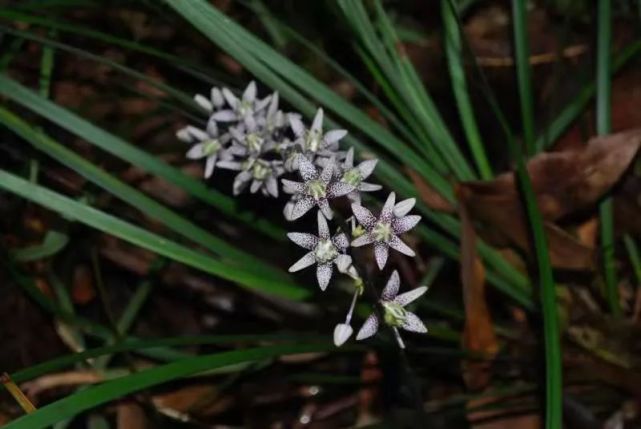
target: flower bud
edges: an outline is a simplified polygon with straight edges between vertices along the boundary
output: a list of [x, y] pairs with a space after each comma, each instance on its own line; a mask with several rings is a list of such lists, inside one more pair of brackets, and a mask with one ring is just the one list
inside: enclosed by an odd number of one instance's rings
[[341, 323], [336, 325], [334, 332], [334, 343], [338, 348], [342, 345], [349, 339], [353, 332], [353, 328], [349, 325], [344, 323]]

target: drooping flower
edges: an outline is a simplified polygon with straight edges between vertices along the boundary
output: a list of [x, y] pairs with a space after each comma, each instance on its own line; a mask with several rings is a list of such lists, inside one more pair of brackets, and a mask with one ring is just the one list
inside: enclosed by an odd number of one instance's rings
[[365, 160], [355, 167], [354, 164], [354, 152], [353, 148], [350, 148], [347, 153], [345, 159], [341, 165], [342, 171], [341, 181], [349, 184], [355, 187], [355, 190], [351, 192], [347, 195], [350, 200], [360, 204], [361, 200], [360, 196], [360, 192], [370, 192], [382, 189], [382, 185], [367, 183], [363, 181], [371, 175], [378, 161], [377, 159]]
[[[405, 348], [398, 332], [398, 328], [417, 333], [426, 333], [428, 330], [418, 316], [404, 308], [417, 299], [425, 293], [428, 289], [425, 285], [399, 295], [400, 279], [397, 271], [394, 271], [390, 277], [383, 291], [380, 303], [383, 309], [383, 322], [393, 328], [400, 347]], [[379, 317], [373, 312], [366, 320], [359, 331], [356, 338], [358, 340], [362, 340], [373, 336], [378, 330], [380, 323]]]
[[213, 174], [215, 166], [220, 159], [227, 159], [231, 158], [227, 151], [227, 147], [231, 138], [228, 134], [218, 135], [218, 130], [215, 122], [210, 121], [206, 131], [190, 125], [178, 131], [177, 134], [178, 138], [189, 143], [194, 143], [185, 156], [190, 159], [206, 159], [204, 177], [209, 178]]
[[394, 214], [395, 200], [395, 193], [391, 192], [384, 205], [378, 218], [374, 217], [372, 213], [364, 207], [358, 204], [352, 204], [352, 210], [359, 223], [365, 228], [366, 232], [362, 235], [351, 242], [352, 246], [358, 247], [372, 243], [374, 243], [375, 256], [378, 267], [382, 270], [387, 261], [390, 247], [408, 256], [415, 256], [415, 252], [401, 240], [398, 236], [410, 230], [420, 221], [421, 217], [417, 215], [413, 215], [398, 217]]
[[222, 95], [229, 108], [225, 109], [221, 109], [212, 114], [211, 119], [220, 122], [238, 122], [250, 119], [255, 114], [263, 110], [270, 103], [270, 97], [261, 100], [256, 98], [257, 92], [256, 83], [253, 81], [248, 84], [240, 99], [233, 94], [228, 88], [222, 88]]
[[328, 225], [324, 215], [319, 211], [317, 216], [318, 220], [318, 236], [307, 233], [288, 233], [288, 236], [293, 242], [310, 251], [288, 269], [291, 272], [295, 272], [317, 263], [317, 278], [320, 288], [324, 291], [328, 285], [333, 273], [333, 264], [343, 266], [348, 265], [351, 260], [351, 256], [344, 254], [349, 245], [349, 241], [346, 235], [342, 232], [338, 233], [331, 238]]
[[327, 200], [345, 195], [354, 190], [354, 186], [347, 183], [336, 180], [333, 173], [335, 167], [333, 163], [326, 164], [322, 171], [319, 173], [316, 167], [304, 156], [299, 156], [299, 170], [303, 183], [282, 179], [284, 193], [294, 194], [297, 198], [292, 209], [291, 216], [292, 220], [298, 219], [310, 210], [313, 206], [318, 206], [320, 210], [326, 218], [331, 219], [333, 215], [332, 211]]

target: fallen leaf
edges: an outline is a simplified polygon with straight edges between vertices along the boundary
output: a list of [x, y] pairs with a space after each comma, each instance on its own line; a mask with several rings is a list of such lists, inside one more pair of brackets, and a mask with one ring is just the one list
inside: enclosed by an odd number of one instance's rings
[[485, 295], [485, 270], [476, 250], [476, 233], [465, 204], [459, 204], [459, 214], [462, 226], [461, 237], [461, 277], [463, 288], [463, 296], [465, 311], [465, 324], [463, 334], [463, 346], [470, 351], [477, 352], [487, 358], [482, 360], [476, 359], [462, 361], [463, 377], [468, 388], [475, 390], [483, 389], [491, 380], [491, 361], [498, 351], [498, 343]]
[[117, 405], [117, 429], [145, 429], [149, 427], [147, 418], [143, 409], [140, 405], [134, 402], [127, 402]]

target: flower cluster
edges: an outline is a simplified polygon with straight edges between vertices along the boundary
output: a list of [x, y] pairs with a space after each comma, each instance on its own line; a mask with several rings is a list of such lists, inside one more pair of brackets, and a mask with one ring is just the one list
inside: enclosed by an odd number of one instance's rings
[[[186, 154], [189, 159], [203, 159], [205, 163], [205, 177], [210, 178], [216, 167], [238, 171], [232, 187], [235, 196], [248, 189], [252, 194], [260, 191], [264, 196], [278, 197], [281, 183], [283, 192], [291, 196], [283, 209], [286, 220], [295, 221], [316, 208], [318, 235], [302, 232], [291, 232], [287, 237], [308, 252], [288, 270], [294, 272], [315, 265], [318, 284], [323, 292], [328, 287], [335, 270], [352, 278], [354, 282], [354, 294], [345, 321], [335, 326], [334, 337], [335, 345], [342, 345], [353, 333], [350, 323], [357, 299], [363, 292], [364, 282], [349, 253], [350, 247], [372, 245], [377, 266], [381, 271], [387, 263], [390, 248], [411, 257], [416, 253], [398, 237], [416, 226], [421, 216], [407, 214], [414, 208], [415, 198], [396, 202], [396, 195], [391, 192], [377, 217], [362, 204], [362, 193], [382, 190], [380, 185], [366, 182], [376, 167], [377, 159], [369, 159], [356, 164], [352, 147], [346, 151], [340, 150], [340, 141], [347, 135], [347, 131], [339, 129], [323, 131], [323, 110], [319, 108], [309, 128], [297, 113], [285, 113], [279, 109], [278, 92], [262, 99], [258, 98], [256, 84], [251, 81], [240, 98], [226, 88], [213, 88], [209, 97], [195, 95], [195, 101], [210, 114], [205, 129], [189, 126], [177, 131], [178, 138], [192, 145]], [[379, 301], [382, 317], [374, 313], [367, 319], [357, 335], [357, 341], [376, 334], [381, 320], [392, 328], [400, 347], [405, 347], [397, 328], [423, 333], [428, 331], [418, 317], [403, 307], [423, 294], [428, 288], [421, 287], [399, 295], [400, 279], [398, 273], [394, 271], [383, 291]], [[351, 211], [343, 225], [353, 225], [348, 232], [338, 228], [332, 233], [328, 221], [334, 218], [333, 200], [344, 197], [351, 201]], [[298, 176], [299, 180], [283, 176]]]

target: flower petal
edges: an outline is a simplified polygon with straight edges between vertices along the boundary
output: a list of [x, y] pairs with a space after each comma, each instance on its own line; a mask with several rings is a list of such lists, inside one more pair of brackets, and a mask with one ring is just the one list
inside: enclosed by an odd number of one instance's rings
[[343, 182], [333, 182], [328, 185], [327, 190], [327, 194], [328, 198], [337, 198], [346, 195], [355, 190], [355, 188], [353, 185]]
[[408, 231], [413, 228], [418, 224], [422, 217], [418, 215], [410, 215], [399, 218], [392, 220], [392, 228], [395, 234], [399, 235]]
[[346, 154], [344, 162], [344, 168], [347, 169], [353, 168], [354, 156], [354, 151], [353, 147], [350, 147]]
[[412, 332], [421, 333], [427, 333], [428, 331], [427, 327], [424, 324], [414, 313], [408, 312], [407, 311], [405, 319], [401, 327], [405, 330]]
[[206, 160], [204, 176], [206, 178], [210, 178], [212, 175], [214, 171], [216, 165], [217, 157], [216, 155], [212, 155], [214, 156], [209, 156]]
[[318, 242], [318, 238], [312, 234], [306, 233], [292, 232], [287, 234], [288, 238], [295, 243], [300, 246], [308, 250], [313, 250], [316, 246]]
[[292, 211], [292, 218], [293, 220], [297, 219], [301, 217], [306, 213], [315, 205], [315, 201], [311, 197], [305, 196], [298, 200], [295, 204]]
[[315, 264], [316, 261], [313, 252], [309, 252], [306, 254], [288, 269], [289, 272], [295, 272], [303, 269]]
[[318, 227], [318, 233], [319, 233], [318, 237], [323, 240], [326, 240], [330, 238], [330, 236], [329, 227], [324, 215], [319, 211], [317, 215]]
[[323, 113], [323, 109], [319, 108], [316, 113], [314, 118], [313, 121], [311, 128], [312, 131], [322, 131]]
[[367, 229], [371, 228], [376, 224], [376, 219], [369, 210], [362, 206], [356, 204], [352, 204], [351, 207], [354, 214], [356, 218], [361, 225]]
[[239, 103], [239, 99], [227, 88], [223, 88], [222, 91], [223, 96], [227, 102], [229, 106], [233, 109], [237, 108]]
[[341, 129], [336, 129], [338, 130], [333, 130], [329, 131], [325, 134], [323, 138], [326, 143], [328, 144], [332, 144], [337, 142], [346, 136], [349, 133], [345, 130]]
[[394, 298], [394, 302], [402, 306], [405, 306], [414, 301], [424, 294], [425, 294], [428, 289], [427, 285], [419, 287], [399, 295]]
[[395, 216], [399, 218], [403, 217], [412, 210], [416, 202], [416, 198], [410, 198], [401, 201], [395, 205], [393, 212]]
[[334, 261], [340, 273], [341, 272], [345, 273], [351, 264], [352, 266], [352, 259], [350, 255], [343, 254], [339, 254]]
[[211, 102], [204, 96], [200, 94], [196, 94], [194, 97], [194, 101], [201, 107], [205, 110], [209, 112], [213, 111], [213, 106]]
[[376, 263], [381, 271], [383, 269], [387, 261], [389, 252], [389, 248], [387, 244], [383, 243], [377, 242], [374, 247]]
[[214, 137], [219, 135], [218, 128], [216, 121], [210, 118], [208, 121], [207, 125], [206, 130], [209, 135]]
[[299, 171], [302, 178], [305, 182], [312, 180], [318, 179], [318, 173], [316, 168], [304, 155], [299, 155]]
[[334, 343], [338, 348], [345, 343], [353, 333], [353, 329], [350, 325], [343, 323], [336, 325], [334, 332], [333, 339], [334, 339]]
[[372, 160], [367, 160], [360, 163], [357, 167], [361, 174], [361, 178], [364, 179], [370, 176], [375, 168], [379, 160], [375, 159], [370, 159]]
[[320, 176], [320, 178], [325, 184], [329, 183], [332, 178], [333, 173], [335, 168], [335, 163], [333, 159], [326, 159], [323, 166]]
[[318, 201], [318, 206], [320, 210], [326, 218], [331, 220], [333, 217], [333, 212], [329, 205], [327, 199], [323, 199]]
[[237, 171], [240, 171], [242, 168], [242, 164], [239, 162], [226, 160], [222, 160], [218, 162], [217, 166], [220, 168]]
[[250, 173], [245, 171], [241, 171], [235, 178], [233, 184], [233, 194], [236, 195], [240, 194], [245, 188], [249, 182], [252, 178]]
[[224, 103], [224, 99], [222, 94], [219, 88], [215, 87], [211, 89], [211, 100], [214, 106], [218, 108], [222, 107]]
[[397, 296], [400, 286], [400, 278], [397, 270], [394, 270], [387, 282], [385, 287], [382, 293], [382, 299], [386, 301], [391, 301]]
[[327, 287], [332, 276], [333, 270], [332, 263], [327, 263], [323, 264], [319, 264], [317, 267], [317, 278], [321, 291], [325, 291]]
[[332, 239], [332, 241], [337, 248], [342, 251], [346, 250], [349, 246], [349, 240], [346, 234], [345, 234], [341, 232], [341, 233], [336, 234]]
[[290, 113], [289, 118], [289, 122], [293, 132], [297, 137], [301, 137], [304, 134], [305, 128], [299, 116], [297, 115], [291, 115]]
[[351, 242], [351, 246], [354, 247], [359, 247], [370, 244], [375, 241], [374, 240], [373, 235], [367, 233], [355, 239]]
[[392, 237], [389, 242], [389, 247], [391, 247], [396, 250], [408, 256], [413, 257], [415, 256], [415, 252], [408, 246], [399, 238], [396, 236], [392, 236]]
[[212, 119], [219, 122], [232, 122], [237, 120], [238, 118], [235, 112], [231, 110], [220, 110], [212, 115], [211, 118]]
[[358, 191], [365, 192], [373, 192], [382, 189], [382, 185], [377, 184], [373, 184], [365, 182], [361, 182], [358, 187]]
[[278, 197], [279, 192], [277, 179], [272, 175], [271, 175], [266, 179], [265, 184], [265, 186], [268, 193], [272, 196], [276, 198]]
[[201, 141], [208, 140], [210, 137], [206, 132], [196, 127], [190, 125], [186, 127], [187, 132], [195, 138], [196, 140]]
[[359, 331], [357, 335], [356, 340], [362, 340], [370, 337], [374, 335], [378, 331], [379, 323], [378, 318], [375, 314], [371, 314], [366, 320]]
[[186, 154], [186, 158], [191, 159], [199, 159], [205, 156], [203, 152], [205, 145], [204, 143], [200, 143], [193, 145]]
[[263, 181], [253, 180], [250, 187], [250, 193], [256, 193], [262, 186], [262, 182]]
[[285, 193], [292, 194], [299, 194], [305, 191], [305, 187], [304, 183], [292, 181], [287, 179], [281, 179], [281, 182], [283, 186], [283, 190]]
[[394, 192], [391, 192], [388, 197], [381, 211], [379, 218], [381, 221], [388, 222], [392, 220], [393, 214], [393, 209], [395, 204], [395, 200], [396, 196]]
[[246, 88], [243, 93], [242, 98], [243, 100], [248, 102], [252, 102], [255, 100], [257, 91], [256, 85], [255, 81], [251, 81]]

